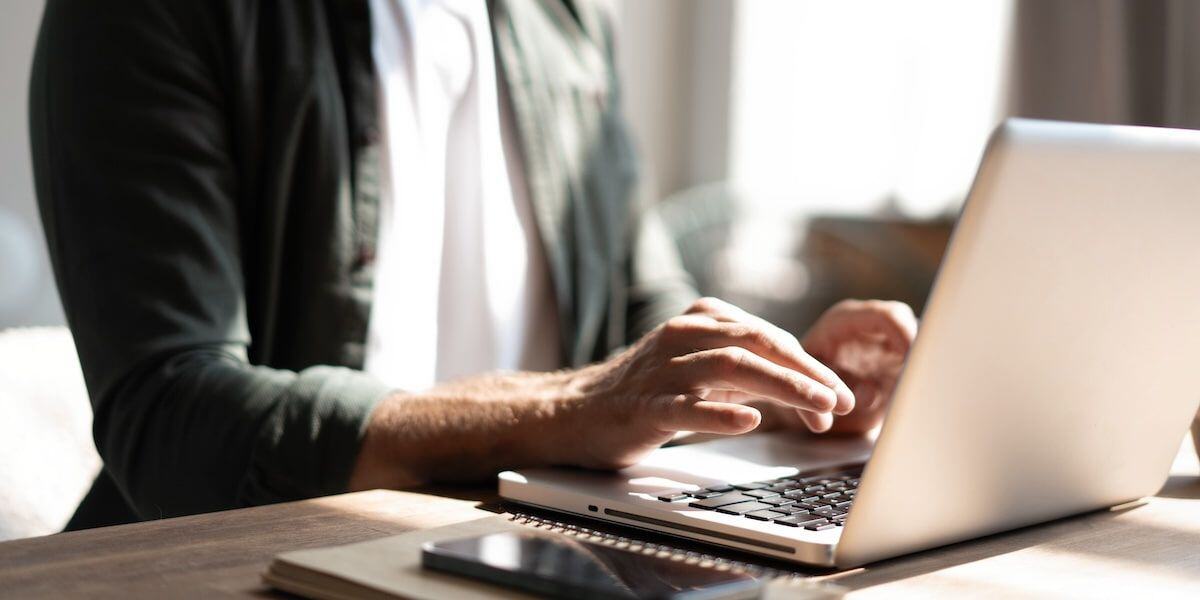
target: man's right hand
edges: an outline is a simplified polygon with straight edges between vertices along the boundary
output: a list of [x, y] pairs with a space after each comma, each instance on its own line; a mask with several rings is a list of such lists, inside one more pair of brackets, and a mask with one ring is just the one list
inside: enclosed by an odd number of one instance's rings
[[504, 468], [559, 464], [599, 468], [616, 468], [630, 465], [683, 430], [734, 435], [755, 429], [762, 415], [745, 402], [765, 400], [817, 415], [845, 415], [854, 408], [854, 394], [834, 372], [806, 353], [794, 336], [723, 301], [704, 297], [612, 359], [578, 370], [553, 373], [495, 373], [454, 382], [417, 394], [399, 393], [383, 401], [374, 411], [350, 484], [351, 489], [410, 486], [432, 480], [485, 478]]
[[757, 427], [761, 418], [758, 410], [744, 404], [752, 400], [764, 400], [815, 414], [848, 414], [856, 402], [850, 390], [834, 372], [806, 353], [793, 335], [732, 305], [713, 298], [701, 298], [687, 312], [662, 324], [620, 355], [577, 372], [569, 387], [575, 397], [564, 406], [565, 432], [578, 442], [568, 446], [567, 462], [581, 466], [607, 468], [628, 466], [681, 431], [727, 434], [742, 434]]

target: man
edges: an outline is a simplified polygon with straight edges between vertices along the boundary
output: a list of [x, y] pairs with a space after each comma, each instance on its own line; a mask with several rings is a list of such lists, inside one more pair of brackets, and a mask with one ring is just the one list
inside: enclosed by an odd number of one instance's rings
[[802, 341], [718, 299], [696, 299], [669, 242], [635, 190], [635, 160], [620, 111], [609, 16], [593, 3], [460, 0], [147, 0], [116, 3], [48, 0], [30, 82], [31, 134], [38, 196], [56, 275], [95, 411], [95, 439], [105, 466], [68, 528], [81, 528], [378, 487], [403, 487], [433, 480], [486, 478], [501, 468], [550, 463], [606, 468], [628, 465], [683, 430], [736, 434], [755, 429], [764, 417], [820, 430], [863, 431], [875, 426], [917, 325], [910, 310], [892, 302], [847, 302], [825, 314]]

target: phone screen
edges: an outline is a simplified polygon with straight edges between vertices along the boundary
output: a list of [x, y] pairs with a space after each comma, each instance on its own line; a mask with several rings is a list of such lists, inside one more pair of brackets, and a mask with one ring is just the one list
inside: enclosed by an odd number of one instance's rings
[[726, 599], [757, 598], [760, 593], [761, 583], [748, 575], [630, 551], [562, 536], [536, 532], [507, 532], [477, 537], [425, 544], [422, 559], [424, 567], [480, 578], [542, 594], [563, 597], [683, 599], [689, 598]]

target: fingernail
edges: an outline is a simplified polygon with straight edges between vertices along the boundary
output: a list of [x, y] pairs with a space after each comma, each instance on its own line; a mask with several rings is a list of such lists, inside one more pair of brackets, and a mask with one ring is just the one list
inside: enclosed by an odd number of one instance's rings
[[836, 405], [833, 411], [837, 416], [846, 415], [853, 411], [856, 401], [854, 394], [844, 383], [839, 383], [833, 388], [836, 395]]

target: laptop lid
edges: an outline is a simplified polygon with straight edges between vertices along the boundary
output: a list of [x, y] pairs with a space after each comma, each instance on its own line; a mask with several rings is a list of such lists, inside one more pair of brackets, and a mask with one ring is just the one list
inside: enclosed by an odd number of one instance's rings
[[851, 566], [1124, 502], [1153, 493], [1162, 485], [1200, 396], [1200, 132], [1010, 119], [993, 135], [937, 278], [923, 321], [836, 553], [837, 564]]

